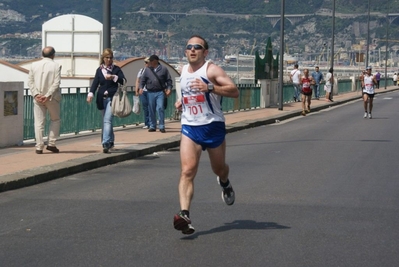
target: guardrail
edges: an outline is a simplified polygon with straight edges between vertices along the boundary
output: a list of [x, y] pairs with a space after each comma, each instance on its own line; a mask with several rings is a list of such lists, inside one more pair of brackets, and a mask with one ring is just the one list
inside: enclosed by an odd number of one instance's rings
[[[86, 100], [89, 89], [88, 87], [76, 88], [61, 88], [62, 92], [61, 111], [61, 125], [60, 134], [73, 134], [77, 135], [80, 133], [89, 131], [94, 132], [101, 129], [102, 125], [102, 116], [95, 103], [88, 104]], [[260, 108], [262, 88], [259, 84], [238, 84], [240, 95], [237, 99], [229, 98], [223, 98], [222, 106], [223, 112], [234, 112], [244, 110]], [[33, 100], [31, 95], [29, 95], [29, 89], [25, 89], [24, 100], [24, 140], [34, 139], [34, 129]], [[143, 122], [143, 114], [138, 115], [133, 113], [125, 118], [114, 118], [114, 127], [125, 127], [128, 125], [137, 125]], [[175, 114], [174, 99], [176, 99], [176, 91], [172, 89], [172, 94], [169, 98], [168, 108], [165, 111], [165, 118], [171, 120], [175, 119]], [[342, 79], [338, 81], [338, 94], [346, 93], [352, 91], [352, 79]], [[292, 102], [294, 93], [292, 84], [283, 84], [283, 103]], [[132, 101], [134, 93], [134, 87], [128, 87], [128, 96]], [[49, 117], [47, 116], [44, 136], [48, 135]], [[321, 97], [325, 97], [324, 85], [321, 85], [320, 90]], [[385, 87], [385, 80], [380, 80], [380, 88]], [[387, 86], [394, 85], [391, 79], [387, 81]], [[355, 88], [360, 86], [357, 80]]]
[[[89, 89], [88, 87], [76, 88], [61, 88], [62, 93], [61, 108], [61, 125], [60, 134], [77, 134], [89, 131], [94, 132], [101, 129], [102, 125], [102, 117], [101, 112], [97, 109], [94, 101], [88, 105], [86, 100]], [[226, 112], [230, 112], [260, 107], [260, 94], [261, 90], [260, 85], [250, 84], [239, 84], [240, 95], [238, 99], [224, 98], [222, 104], [222, 109]], [[24, 96], [24, 140], [34, 139], [34, 127], [33, 104], [33, 98], [29, 93], [29, 89], [25, 89]], [[144, 122], [142, 113], [138, 115], [133, 113], [130, 116], [123, 118], [114, 117], [114, 127], [125, 127], [128, 125], [137, 125]], [[172, 94], [169, 98], [167, 109], [165, 111], [165, 118], [174, 119], [175, 115], [174, 99], [176, 99], [176, 91], [172, 89]], [[47, 137], [50, 120], [47, 114], [44, 135]], [[128, 96], [132, 101], [134, 93], [134, 87], [128, 87]]]

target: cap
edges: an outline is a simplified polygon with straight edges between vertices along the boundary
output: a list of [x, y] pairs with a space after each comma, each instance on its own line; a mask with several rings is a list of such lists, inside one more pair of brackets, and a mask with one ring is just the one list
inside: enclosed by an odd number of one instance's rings
[[150, 57], [146, 57], [144, 60], [145, 63], [148, 63], [150, 61]]
[[149, 57], [149, 61], [157, 60], [158, 62], [159, 58], [157, 55], [152, 55]]
[[367, 65], [366, 70], [371, 70], [373, 68], [370, 66], [368, 66]]

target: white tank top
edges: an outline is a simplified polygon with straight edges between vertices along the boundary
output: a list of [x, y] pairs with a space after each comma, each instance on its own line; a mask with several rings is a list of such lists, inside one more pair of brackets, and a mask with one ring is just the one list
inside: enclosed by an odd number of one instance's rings
[[374, 94], [374, 89], [373, 76], [371, 76], [365, 75], [364, 78], [364, 86], [365, 84], [363, 91], [364, 92], [368, 94]]
[[190, 86], [192, 81], [198, 78], [206, 83], [210, 82], [207, 76], [207, 70], [209, 61], [208, 61], [199, 69], [192, 74], [188, 70], [189, 65], [183, 65], [182, 72], [180, 77], [182, 112], [181, 121], [182, 125], [189, 125], [193, 126], [204, 125], [217, 121], [222, 122], [226, 121], [221, 107], [222, 97], [213, 93], [201, 92], [197, 89]]

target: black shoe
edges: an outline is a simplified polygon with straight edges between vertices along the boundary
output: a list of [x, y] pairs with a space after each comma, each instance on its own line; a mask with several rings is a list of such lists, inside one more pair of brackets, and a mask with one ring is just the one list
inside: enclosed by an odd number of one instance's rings
[[189, 217], [181, 212], [180, 212], [174, 216], [174, 228], [179, 231], [182, 231], [182, 233], [187, 235], [192, 234], [196, 231], [195, 230], [193, 226], [191, 225], [191, 221]]
[[294, 102], [297, 102], [297, 98], [296, 97], [292, 97], [294, 98]]
[[160, 132], [165, 133], [166, 133], [165, 129], [160, 129]]
[[224, 202], [228, 205], [233, 205], [235, 201], [235, 193], [232, 187], [230, 181], [228, 187], [223, 187], [221, 184], [219, 176], [217, 176], [217, 179], [218, 183], [222, 188], [222, 195], [221, 195]]
[[109, 153], [109, 148], [105, 148], [104, 146], [103, 151], [103, 153]]
[[47, 145], [46, 150], [48, 150], [54, 153], [59, 153], [59, 149], [55, 146], [48, 146]]
[[150, 132], [154, 132], [157, 131], [153, 128], [151, 128], [147, 131]]
[[35, 150], [35, 153], [38, 154], [43, 154], [43, 151], [41, 150]]

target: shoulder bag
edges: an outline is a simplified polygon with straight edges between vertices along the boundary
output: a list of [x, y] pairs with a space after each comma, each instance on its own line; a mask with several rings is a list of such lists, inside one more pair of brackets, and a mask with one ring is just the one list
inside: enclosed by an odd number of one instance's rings
[[121, 118], [129, 116], [132, 112], [132, 106], [129, 100], [127, 94], [126, 81], [124, 78], [123, 84], [119, 84], [118, 87], [117, 91], [114, 95], [112, 100], [111, 107], [112, 113], [113, 115]]

